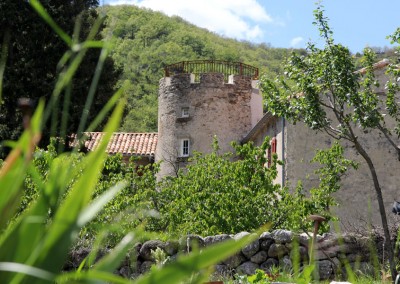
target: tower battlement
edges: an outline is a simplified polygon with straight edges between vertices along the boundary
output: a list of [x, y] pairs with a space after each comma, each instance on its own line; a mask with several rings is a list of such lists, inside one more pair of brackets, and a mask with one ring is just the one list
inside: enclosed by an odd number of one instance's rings
[[253, 80], [251, 77], [239, 75], [228, 75], [228, 81], [225, 80], [225, 75], [222, 73], [218, 73], [214, 72], [212, 73], [204, 73], [198, 74], [199, 79], [197, 82], [195, 79], [196, 75], [187, 73], [175, 74], [170, 77], [165, 77], [160, 80], [160, 88], [164, 88], [169, 87], [181, 89], [183, 88], [210, 87], [222, 88], [225, 86], [231, 88], [242, 89], [240, 90], [249, 89], [258, 89], [257, 84], [258, 80]]

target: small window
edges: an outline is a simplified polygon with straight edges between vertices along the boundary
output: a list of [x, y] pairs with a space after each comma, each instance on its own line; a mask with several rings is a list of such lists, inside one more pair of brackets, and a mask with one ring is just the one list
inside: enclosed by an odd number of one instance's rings
[[190, 152], [190, 148], [189, 146], [190, 142], [189, 139], [183, 139], [181, 140], [180, 151], [180, 156], [183, 157], [188, 157]]
[[268, 167], [271, 167], [272, 163], [272, 158], [274, 153], [275, 155], [277, 152], [277, 140], [275, 137], [271, 139], [270, 146], [268, 149], [267, 153], [268, 163]]
[[181, 110], [181, 117], [184, 118], [189, 117], [189, 107], [183, 107]]
[[274, 138], [272, 138], [271, 142], [271, 146], [272, 152], [273, 154], [277, 153], [277, 140], [274, 136]]

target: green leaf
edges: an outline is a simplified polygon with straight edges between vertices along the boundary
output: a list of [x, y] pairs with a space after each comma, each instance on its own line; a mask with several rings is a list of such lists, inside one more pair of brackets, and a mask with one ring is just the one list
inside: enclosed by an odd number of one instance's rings
[[93, 203], [83, 210], [79, 217], [77, 221], [77, 226], [82, 227], [85, 225], [95, 217], [97, 213], [99, 213], [107, 203], [111, 200], [126, 186], [126, 182], [121, 182], [119, 183], [108, 190], [95, 200]]
[[0, 262], [0, 271], [9, 272], [13, 272], [32, 276], [36, 278], [48, 281], [53, 281], [55, 277], [55, 274], [50, 273], [44, 270], [40, 269], [27, 265], [19, 263], [5, 262]]
[[89, 271], [72, 272], [59, 275], [56, 279], [56, 283], [81, 283], [79, 282], [88, 283], [96, 282], [96, 280], [103, 281], [107, 283], [124, 284], [132, 283], [134, 282], [124, 278], [107, 272], [91, 270], [87, 270]]
[[126, 255], [127, 251], [132, 247], [132, 242], [134, 239], [134, 235], [135, 234], [131, 233], [127, 235], [122, 239], [122, 240], [110, 253], [105, 256], [98, 262], [94, 265], [92, 269], [97, 271], [112, 272], [117, 268]]
[[[109, 139], [112, 133], [117, 127], [122, 114], [123, 106], [123, 101], [120, 101], [109, 121], [105, 129], [107, 133], [97, 149], [91, 153], [80, 162], [85, 166], [82, 174], [75, 183], [64, 201], [55, 213], [54, 218], [42, 239], [38, 240], [31, 240], [35, 247], [29, 256], [25, 263], [54, 273], [60, 269], [66, 258], [69, 247], [80, 229], [78, 222], [79, 216], [91, 199], [91, 197], [104, 161], [106, 154], [105, 150]], [[119, 189], [117, 187], [110, 195], [106, 195], [102, 198], [89, 210], [85, 214], [80, 221], [89, 220], [90, 215], [98, 209], [98, 205], [103, 203]], [[66, 168], [57, 167], [53, 175], [62, 175]], [[16, 238], [16, 241], [29, 242], [30, 235], [26, 233], [23, 240]], [[15, 275], [14, 281], [21, 281], [24, 275]], [[30, 279], [30, 283], [35, 283], [36, 279]], [[40, 223], [42, 230], [44, 229], [44, 225]], [[22, 244], [16, 243], [17, 247]]]

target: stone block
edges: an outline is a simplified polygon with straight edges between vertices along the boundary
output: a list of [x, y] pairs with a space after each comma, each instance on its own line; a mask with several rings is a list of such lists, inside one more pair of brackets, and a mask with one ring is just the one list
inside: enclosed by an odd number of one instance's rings
[[255, 263], [260, 264], [266, 261], [268, 257], [268, 255], [266, 251], [260, 251], [258, 252], [250, 258], [250, 261]]
[[283, 256], [288, 253], [288, 249], [282, 244], [277, 244], [275, 243], [271, 245], [268, 251], [268, 256], [271, 257], [275, 258], [279, 258]]
[[320, 280], [324, 280], [331, 279], [334, 275], [333, 263], [329, 260], [323, 260], [321, 261], [316, 261], [316, 263], [318, 268], [319, 278]]
[[146, 241], [141, 247], [139, 252], [139, 256], [144, 260], [150, 261], [154, 261], [154, 259], [151, 254], [151, 251], [153, 251], [159, 248], [163, 249], [165, 245], [164, 242], [157, 240], [148, 240], [150, 241]]
[[282, 244], [283, 243], [290, 243], [293, 239], [293, 234], [291, 231], [279, 229], [278, 230], [274, 230], [271, 235], [275, 242], [278, 243]]
[[266, 272], [271, 272], [272, 268], [275, 267], [279, 267], [279, 261], [277, 259], [273, 258], [268, 258], [267, 260], [260, 265], [260, 269], [264, 270]]
[[259, 265], [254, 263], [250, 261], [247, 261], [236, 268], [236, 272], [239, 274], [242, 274], [251, 275], [255, 273], [256, 269], [259, 269], [260, 267]]

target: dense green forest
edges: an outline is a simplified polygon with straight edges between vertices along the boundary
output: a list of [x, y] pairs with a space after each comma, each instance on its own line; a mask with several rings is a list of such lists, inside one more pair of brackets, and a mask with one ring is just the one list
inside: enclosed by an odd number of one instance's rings
[[[124, 86], [128, 99], [127, 113], [121, 127], [122, 131], [142, 132], [147, 131], [157, 131], [157, 105], [158, 83], [163, 76], [163, 70], [166, 65], [186, 60], [212, 59], [243, 62], [259, 68], [261, 73], [273, 77], [281, 70], [282, 63], [291, 51], [290, 49], [274, 48], [267, 44], [258, 44], [226, 38], [191, 24], [177, 16], [169, 17], [159, 12], [136, 7], [131, 6], [106, 6], [100, 8], [100, 13], [107, 15], [104, 37], [114, 43], [114, 49], [112, 57], [117, 67], [122, 68], [122, 75], [118, 83], [118, 87]], [[297, 50], [304, 53], [304, 50]]]
[[[65, 42], [60, 36], [53, 32], [51, 27], [45, 22], [31, 6], [29, 1], [0, 0], [0, 47], [1, 51], [0, 60], [0, 100], [0, 158], [4, 158], [9, 150], [7, 140], [17, 140], [22, 132], [22, 112], [19, 107], [19, 99], [23, 98], [32, 107], [36, 107], [41, 98], [54, 107], [51, 115], [47, 115], [39, 147], [45, 147], [49, 143], [50, 136], [56, 136], [66, 140], [69, 134], [77, 132], [79, 124], [83, 130], [88, 126], [87, 121], [92, 121], [109, 100], [119, 77], [118, 68], [115, 68], [110, 57], [103, 62], [104, 69], [109, 71], [101, 75], [93, 103], [87, 112], [87, 119], [82, 119], [86, 101], [89, 97], [89, 91], [94, 71], [98, 65], [101, 48], [87, 50], [80, 45], [72, 51], [68, 50], [71, 44], [81, 42], [90, 36], [92, 40], [101, 40], [102, 36], [99, 31], [105, 26], [101, 24], [97, 9], [99, 4], [97, 0], [63, 1], [56, 0], [44, 1], [43, 7], [54, 20], [68, 35], [73, 36], [73, 42]], [[57, 80], [66, 72], [67, 65], [75, 60], [83, 48], [86, 55], [78, 69], [68, 90], [64, 91], [50, 103], [50, 98]]]

